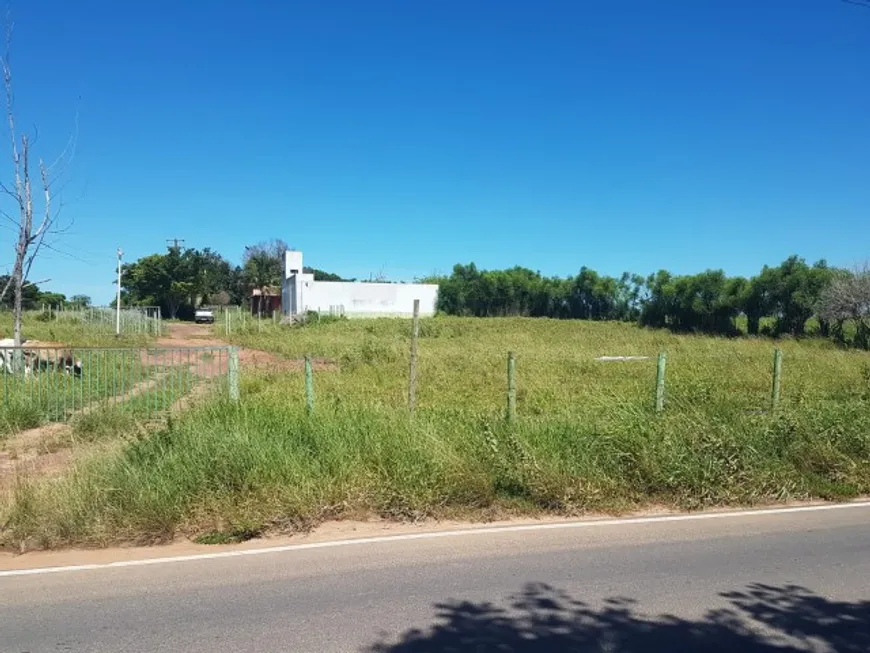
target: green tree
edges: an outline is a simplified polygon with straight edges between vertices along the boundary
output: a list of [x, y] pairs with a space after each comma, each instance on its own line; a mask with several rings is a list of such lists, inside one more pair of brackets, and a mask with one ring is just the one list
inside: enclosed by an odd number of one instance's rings
[[645, 284], [647, 296], [640, 313], [640, 323], [644, 326], [660, 328], [672, 326], [669, 322], [675, 310], [675, 290], [673, 282], [674, 276], [667, 270], [660, 270], [647, 278]]
[[676, 331], [690, 332], [694, 331], [727, 335], [737, 334], [735, 319], [741, 312], [743, 294], [747, 281], [738, 277], [729, 279], [722, 270], [709, 270], [699, 274], [675, 276], [666, 271], [661, 271], [650, 277], [647, 282], [649, 294], [641, 311], [641, 323], [647, 326], [666, 327]]
[[312, 274], [315, 280], [320, 281], [330, 281], [334, 282], [351, 281], [356, 281], [356, 279], [348, 279], [344, 278], [340, 275], [315, 268], [313, 268], [306, 266], [303, 271], [308, 274]]
[[164, 254], [152, 254], [124, 266], [122, 270], [122, 300], [135, 305], [157, 305], [171, 319], [179, 317], [189, 317], [197, 306], [208, 301], [209, 296], [222, 292], [233, 293], [236, 273], [228, 262], [211, 250], [182, 249], [173, 247]]
[[[267, 290], [280, 287], [284, 276], [284, 256], [289, 247], [285, 241], [276, 238], [251, 245], [245, 247], [240, 275], [244, 286], [245, 295], [249, 297], [253, 289]], [[302, 271], [307, 274], [313, 274], [315, 280], [322, 281], [350, 281], [337, 274], [306, 266]]]
[[750, 279], [743, 289], [742, 302], [742, 308], [747, 320], [747, 333], [754, 336], [759, 334], [761, 319], [772, 314], [775, 306], [778, 278], [778, 271], [765, 265], [760, 274]]
[[806, 323], [813, 315], [822, 293], [833, 277], [833, 271], [823, 259], [810, 267], [803, 258], [791, 256], [769, 273], [771, 308], [775, 322], [775, 334], [788, 334], [799, 336], [805, 333]]
[[[277, 266], [275, 260], [266, 253], [258, 252], [247, 257], [242, 270], [242, 274], [249, 296], [251, 290], [256, 289], [261, 291], [260, 299], [266, 294], [281, 286], [283, 273], [279, 261]], [[262, 313], [262, 303], [258, 302], [257, 310]]]
[[[30, 283], [23, 283], [21, 291], [21, 304], [22, 310], [32, 310], [39, 306], [40, 300], [41, 292], [36, 284]], [[6, 309], [14, 309], [14, 297], [12, 293], [7, 293], [0, 301], [0, 306]], [[7, 283], [10, 283], [11, 276], [0, 276], [0, 288], [6, 287]]]
[[601, 276], [595, 271], [584, 266], [570, 284], [568, 299], [572, 317], [593, 320], [610, 320], [619, 318], [618, 304], [619, 300], [619, 281], [609, 276]]
[[78, 294], [72, 296], [69, 300], [69, 304], [73, 307], [81, 309], [90, 307], [92, 305], [92, 301], [90, 297], [86, 295], [82, 294]]
[[289, 249], [288, 244], [279, 238], [266, 241], [262, 241], [253, 245], [245, 246], [242, 262], [243, 277], [248, 286], [247, 291], [256, 288], [260, 288], [267, 284], [272, 285], [280, 284], [280, 280], [283, 276], [285, 252]]
[[34, 301], [28, 302], [27, 309], [29, 310], [37, 307], [42, 304], [49, 305], [55, 307], [65, 307], [67, 304], [67, 300], [65, 295], [61, 293], [51, 292], [38, 292]]

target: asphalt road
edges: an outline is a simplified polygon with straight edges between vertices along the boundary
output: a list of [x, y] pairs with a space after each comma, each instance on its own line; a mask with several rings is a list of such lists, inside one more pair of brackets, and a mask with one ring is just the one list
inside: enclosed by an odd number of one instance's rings
[[290, 551], [251, 556], [0, 578], [0, 649], [3, 653], [82, 652], [276, 652], [381, 651], [390, 653], [596, 651], [615, 653], [702, 651], [769, 653], [803, 651], [870, 652], [870, 507], [682, 521], [618, 524], [579, 528], [465, 535]]

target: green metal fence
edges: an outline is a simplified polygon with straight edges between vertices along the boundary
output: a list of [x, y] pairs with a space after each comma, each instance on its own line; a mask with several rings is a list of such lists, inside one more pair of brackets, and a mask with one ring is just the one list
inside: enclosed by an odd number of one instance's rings
[[36, 408], [46, 421], [64, 421], [74, 415], [107, 406], [124, 407], [144, 417], [158, 416], [189, 400], [208, 392], [224, 393], [231, 398], [238, 397], [238, 351], [233, 347], [133, 348], [81, 348], [13, 347], [3, 346], [0, 350], [0, 398], [4, 410], [24, 405]]
[[162, 315], [160, 307], [154, 306], [123, 307], [119, 313], [115, 307], [89, 307], [85, 308], [65, 307], [54, 307], [47, 305], [42, 308], [41, 314], [44, 320], [63, 322], [73, 322], [88, 326], [94, 332], [104, 334], [113, 334], [120, 326], [120, 333], [126, 335], [134, 335], [139, 334], [160, 336], [162, 332]]

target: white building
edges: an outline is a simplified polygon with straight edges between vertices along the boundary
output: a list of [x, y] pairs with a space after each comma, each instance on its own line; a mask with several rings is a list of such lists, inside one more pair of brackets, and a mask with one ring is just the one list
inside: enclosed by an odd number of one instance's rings
[[302, 252], [287, 250], [285, 254], [285, 266], [282, 284], [282, 313], [287, 316], [303, 315], [310, 311], [324, 313], [339, 313], [351, 317], [402, 317], [413, 315], [413, 300], [420, 300], [420, 316], [432, 316], [435, 312], [438, 289], [437, 284], [314, 281], [313, 274], [304, 273]]

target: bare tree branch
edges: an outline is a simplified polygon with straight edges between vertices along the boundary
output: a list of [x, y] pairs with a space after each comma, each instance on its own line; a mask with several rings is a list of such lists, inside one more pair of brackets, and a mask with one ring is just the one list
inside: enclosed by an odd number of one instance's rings
[[5, 52], [2, 58], [2, 67], [7, 113], [7, 119], [9, 128], [12, 157], [15, 173], [15, 198], [20, 204], [22, 195], [20, 168], [20, 158], [18, 154], [14, 115], [14, 97], [12, 83], [12, 76], [9, 62], [13, 28], [13, 23], [9, 20], [7, 14], [6, 47]]
[[[53, 223], [53, 218], [51, 212], [51, 202], [52, 202], [50, 181], [48, 175], [44, 162], [40, 159], [39, 165], [40, 171], [40, 176], [44, 197], [44, 214], [41, 222], [35, 233], [31, 236], [30, 249], [28, 253], [24, 271], [24, 279], [28, 278], [31, 267], [39, 252], [44, 242], [46, 236]], [[32, 217], [32, 205], [30, 213]]]
[[2, 292], [0, 292], [0, 302], [2, 302], [6, 295], [6, 294], [11, 286], [13, 278], [12, 275], [7, 275], [7, 280]]
[[[52, 164], [47, 167], [47, 173], [55, 179], [64, 173], [66, 165], [71, 165], [75, 157], [78, 139], [79, 129], [79, 114], [77, 110], [75, 115], [74, 124], [74, 129], [62, 151]], [[54, 168], [63, 163], [64, 167], [60, 172], [56, 172]], [[67, 162], [67, 153], [69, 153], [69, 158]]]
[[[34, 178], [31, 169], [33, 139], [26, 133], [19, 134], [16, 129], [15, 103], [10, 58], [12, 24], [7, 15], [5, 52], [0, 59], [0, 67], [2, 71], [14, 177], [14, 185], [0, 183], [0, 192], [12, 198], [17, 206], [19, 215], [17, 220], [5, 212], [0, 213], [17, 227], [18, 236], [15, 248], [15, 261], [0, 298], [4, 298], [10, 287], [13, 291], [13, 337], [16, 345], [21, 344], [22, 302], [22, 292], [33, 265], [43, 248], [52, 246], [45, 241], [50, 235], [59, 233], [56, 220], [63, 204], [57, 205], [52, 188], [55, 168], [73, 155], [67, 155], [74, 151], [77, 134], [77, 128], [58, 159], [50, 165], [46, 165], [42, 158], [38, 158], [38, 179]], [[40, 205], [35, 225], [34, 182], [39, 185], [42, 197], [35, 202]]]

